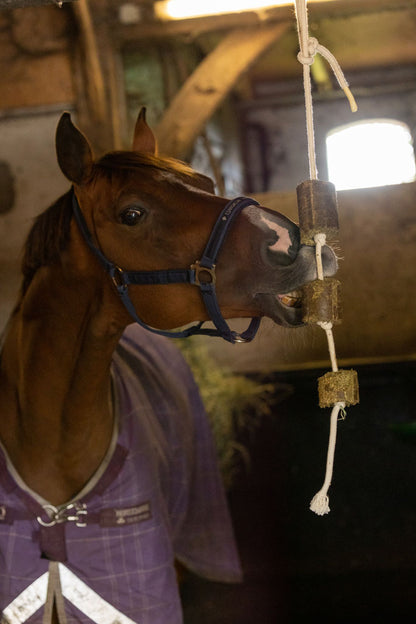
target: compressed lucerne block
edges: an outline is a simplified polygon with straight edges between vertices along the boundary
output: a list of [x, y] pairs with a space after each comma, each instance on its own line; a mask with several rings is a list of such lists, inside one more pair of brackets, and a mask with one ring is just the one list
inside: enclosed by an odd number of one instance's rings
[[318, 279], [305, 285], [302, 290], [302, 298], [303, 322], [310, 324], [321, 322], [330, 322], [334, 324], [340, 324], [342, 313], [340, 291], [340, 282], [333, 278], [326, 277], [322, 280]]
[[332, 407], [339, 402], [343, 402], [347, 406], [359, 403], [359, 398], [358, 377], [356, 371], [352, 370], [340, 370], [329, 372], [318, 379], [319, 404], [321, 408]]
[[339, 229], [337, 206], [337, 200], [335, 187], [332, 183], [318, 180], [306, 180], [297, 186], [297, 195], [299, 219], [299, 223], [301, 235], [301, 243], [309, 245], [315, 245], [314, 236], [318, 233], [324, 233], [329, 238], [333, 238], [337, 236]]

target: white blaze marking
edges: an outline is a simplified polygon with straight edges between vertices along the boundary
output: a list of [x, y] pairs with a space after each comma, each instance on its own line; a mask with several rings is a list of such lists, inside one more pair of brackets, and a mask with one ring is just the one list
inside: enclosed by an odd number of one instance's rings
[[289, 233], [288, 229], [277, 224], [274, 221], [267, 218], [262, 214], [261, 219], [269, 228], [276, 232], [278, 239], [270, 248], [273, 251], [278, 251], [283, 252], [287, 254], [289, 249], [292, 244]]

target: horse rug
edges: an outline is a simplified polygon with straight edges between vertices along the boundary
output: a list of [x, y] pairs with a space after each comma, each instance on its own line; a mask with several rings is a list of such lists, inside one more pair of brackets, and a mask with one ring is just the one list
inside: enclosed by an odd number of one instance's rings
[[175, 558], [198, 575], [217, 581], [236, 582], [241, 580], [241, 570], [209, 425], [197, 388], [187, 365], [171, 341], [152, 334], [132, 324], [124, 333], [112, 360], [113, 401], [116, 417], [112, 442], [99, 469], [74, 499], [56, 508], [27, 487], [10, 462], [4, 448], [0, 448], [0, 600], [1, 624], [50, 624], [54, 601], [62, 624], [181, 624], [182, 613], [174, 562]]

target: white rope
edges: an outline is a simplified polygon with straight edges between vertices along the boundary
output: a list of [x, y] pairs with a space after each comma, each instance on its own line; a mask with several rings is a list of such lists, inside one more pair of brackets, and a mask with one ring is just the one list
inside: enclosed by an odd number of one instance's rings
[[335, 447], [336, 443], [337, 425], [339, 413], [341, 410], [344, 418], [345, 416], [345, 403], [339, 402], [333, 407], [331, 415], [329, 440], [328, 447], [326, 467], [326, 473], [324, 483], [321, 488], [313, 498], [310, 503], [310, 510], [319, 515], [324, 515], [330, 512], [329, 503], [329, 499], [327, 493], [332, 481]]
[[300, 51], [297, 56], [298, 61], [302, 64], [308, 66], [312, 65], [314, 61], [314, 56], [318, 53], [325, 58], [331, 67], [337, 80], [339, 85], [344, 92], [350, 104], [351, 112], [357, 112], [357, 104], [350, 90], [349, 85], [339, 64], [333, 54], [314, 37], [309, 37], [307, 41], [305, 49]]
[[319, 280], [323, 280], [324, 278], [322, 259], [322, 248], [326, 243], [326, 237], [325, 233], [319, 233], [314, 236], [315, 248], [315, 257], [317, 269], [317, 276]]
[[331, 361], [332, 371], [337, 373], [338, 369], [336, 354], [335, 349], [335, 344], [333, 336], [332, 328], [333, 326], [331, 322], [319, 322], [317, 323], [326, 333], [327, 339], [329, 352]]
[[[298, 61], [303, 65], [303, 74], [306, 122], [310, 179], [318, 180], [315, 145], [312, 92], [310, 69], [316, 53], [321, 54], [329, 63], [340, 85], [349, 101], [352, 112], [357, 111], [357, 105], [340, 66], [336, 59], [328, 49], [321, 45], [317, 39], [309, 36], [307, 5], [307, 0], [294, 0], [296, 16], [300, 50], [297, 56]], [[338, 417], [340, 410], [345, 418], [345, 403], [339, 402], [332, 408], [325, 480], [321, 490], [315, 495], [310, 504], [310, 509], [320, 516], [330, 512], [327, 493], [332, 479]], [[318, 322], [318, 324], [326, 333], [332, 369], [333, 373], [338, 371], [334, 339], [331, 322]], [[317, 276], [319, 280], [324, 280], [324, 275], [322, 261], [322, 248], [326, 242], [326, 236], [323, 232], [314, 235]]]
[[336, 77], [339, 84], [349, 101], [352, 112], [357, 111], [357, 105], [340, 66], [336, 59], [328, 49], [321, 45], [315, 37], [309, 37], [308, 17], [307, 8], [307, 0], [294, 0], [300, 49], [300, 51], [297, 56], [298, 61], [303, 65], [303, 75], [305, 102], [306, 124], [308, 144], [308, 155], [309, 161], [310, 179], [318, 179], [316, 160], [315, 143], [313, 117], [312, 89], [310, 71], [310, 66], [313, 64], [316, 53], [320, 53], [329, 63]]
[[[345, 403], [339, 402], [334, 405], [332, 410], [330, 422], [330, 432], [329, 436], [325, 477], [324, 482], [321, 488], [313, 498], [310, 504], [310, 510], [314, 512], [318, 515], [324, 515], [330, 512], [328, 495], [327, 494], [332, 481], [337, 429], [338, 415], [341, 409], [345, 419]], [[331, 361], [332, 371], [337, 373], [338, 369], [334, 339], [332, 329], [333, 326], [331, 322], [319, 322], [317, 323], [326, 333], [329, 352]]]

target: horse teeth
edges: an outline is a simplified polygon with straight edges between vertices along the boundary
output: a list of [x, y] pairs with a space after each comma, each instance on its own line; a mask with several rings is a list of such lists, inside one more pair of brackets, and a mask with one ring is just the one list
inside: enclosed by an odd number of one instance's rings
[[300, 307], [301, 305], [301, 293], [298, 291], [294, 291], [280, 295], [279, 293], [278, 297], [281, 302], [282, 303], [286, 306], [291, 307]]

